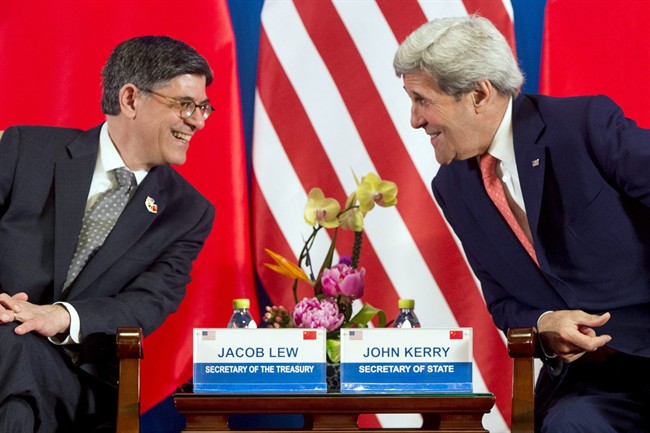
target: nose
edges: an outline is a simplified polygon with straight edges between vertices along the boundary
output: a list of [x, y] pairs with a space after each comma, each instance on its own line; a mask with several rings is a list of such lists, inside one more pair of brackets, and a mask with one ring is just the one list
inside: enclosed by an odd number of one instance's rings
[[192, 126], [198, 130], [202, 129], [205, 125], [205, 120], [201, 111], [198, 107], [194, 110], [194, 111], [191, 116], [186, 119], [185, 120], [186, 123]]
[[412, 128], [416, 129], [424, 127], [426, 125], [426, 121], [422, 115], [420, 113], [416, 104], [413, 104], [411, 110], [411, 118], [410, 120]]

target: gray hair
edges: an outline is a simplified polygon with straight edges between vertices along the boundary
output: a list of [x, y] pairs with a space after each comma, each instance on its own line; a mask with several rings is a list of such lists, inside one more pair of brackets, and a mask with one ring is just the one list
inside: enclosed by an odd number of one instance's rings
[[457, 98], [466, 93], [475, 90], [479, 81], [488, 79], [500, 94], [517, 96], [524, 79], [523, 75], [513, 55], [511, 48], [503, 36], [488, 19], [475, 16], [451, 17], [434, 20], [423, 25], [409, 35], [399, 47], [394, 57], [393, 66], [398, 77], [422, 70], [432, 76], [442, 91]]
[[186, 74], [200, 75], [206, 77], [206, 86], [212, 82], [213, 74], [207, 61], [193, 48], [181, 41], [165, 36], [144, 36], [127, 40], [119, 44], [113, 51], [103, 68], [102, 73], [103, 91], [101, 105], [103, 113], [109, 115], [116, 115], [120, 113], [119, 91], [125, 84], [130, 83], [144, 90], [154, 90], [165, 85], [175, 77]]

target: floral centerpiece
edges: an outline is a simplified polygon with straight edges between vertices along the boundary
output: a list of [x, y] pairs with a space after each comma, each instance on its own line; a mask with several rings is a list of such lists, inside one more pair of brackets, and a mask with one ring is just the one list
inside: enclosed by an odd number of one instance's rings
[[[364, 218], [376, 205], [382, 207], [394, 206], [397, 202], [397, 186], [393, 181], [381, 180], [375, 173], [369, 173], [359, 181], [354, 175], [357, 188], [347, 199], [343, 209], [336, 199], [326, 197], [320, 188], [313, 188], [309, 193], [304, 212], [304, 221], [312, 227], [311, 235], [305, 240], [297, 265], [269, 249], [265, 250], [274, 260], [275, 264], [265, 263], [267, 267], [294, 280], [292, 288], [295, 306], [291, 312], [283, 306], [268, 306], [262, 320], [269, 326], [279, 328], [286, 327], [325, 328], [327, 332], [327, 354], [330, 361], [336, 363], [340, 361], [340, 329], [348, 327], [367, 327], [369, 322], [376, 316], [379, 328], [386, 325], [386, 317], [383, 311], [365, 303], [353, 316], [353, 301], [363, 298], [365, 286], [365, 269], [359, 266]], [[332, 229], [331, 243], [322, 265], [314, 272], [310, 251], [319, 232], [323, 229]], [[354, 242], [350, 256], [341, 256], [337, 264], [333, 264], [337, 238], [339, 229], [349, 230], [354, 233]], [[298, 285], [301, 280], [313, 287], [313, 297], [298, 299]]]

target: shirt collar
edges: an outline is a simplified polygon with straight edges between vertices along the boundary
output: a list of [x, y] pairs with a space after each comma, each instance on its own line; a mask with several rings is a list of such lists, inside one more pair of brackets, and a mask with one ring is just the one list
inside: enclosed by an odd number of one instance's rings
[[489, 153], [501, 161], [507, 169], [516, 169], [513, 140], [512, 119], [512, 110], [513, 100], [510, 98], [506, 111], [499, 127], [488, 150]]
[[[100, 133], [100, 144], [97, 164], [97, 168], [100, 168], [103, 172], [108, 172], [121, 167], [127, 167], [116, 148], [108, 132], [108, 127], [107, 123], [104, 123], [101, 128]], [[147, 174], [148, 170], [138, 170], [133, 172], [135, 176], [137, 184], [140, 184]]]

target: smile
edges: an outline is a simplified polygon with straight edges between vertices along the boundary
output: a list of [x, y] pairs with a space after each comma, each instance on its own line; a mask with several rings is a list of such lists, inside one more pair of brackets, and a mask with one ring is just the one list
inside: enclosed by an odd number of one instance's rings
[[182, 133], [177, 131], [172, 131], [172, 135], [176, 138], [183, 141], [187, 141], [186, 142], [190, 140], [192, 136], [189, 134]]

